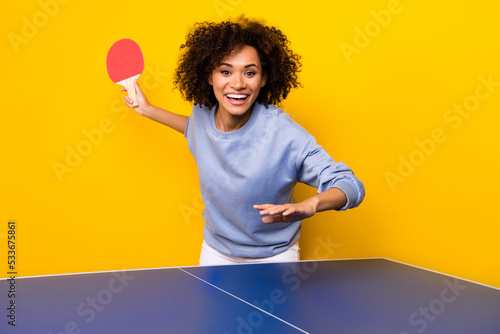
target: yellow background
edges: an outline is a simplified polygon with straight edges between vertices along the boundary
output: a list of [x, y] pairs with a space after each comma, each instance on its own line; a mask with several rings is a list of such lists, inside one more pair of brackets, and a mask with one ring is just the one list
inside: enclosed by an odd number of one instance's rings
[[[0, 181], [0, 238], [5, 245], [8, 220], [17, 221], [17, 269], [20, 276], [197, 264], [202, 238], [202, 207], [195, 164], [182, 135], [142, 117], [124, 106], [119, 88], [108, 79], [105, 63], [108, 48], [118, 39], [131, 38], [140, 43], [147, 67], [139, 80], [153, 104], [189, 116], [192, 107], [173, 90], [172, 76], [187, 29], [195, 22], [245, 15], [262, 18], [283, 30], [292, 42], [292, 48], [303, 56], [302, 89], [294, 90], [282, 107], [319, 140], [334, 159], [346, 162], [366, 185], [367, 197], [359, 208], [345, 212], [323, 212], [304, 222], [301, 243], [303, 259], [327, 258], [386, 257], [500, 287], [498, 189], [500, 85], [482, 86], [481, 79], [500, 83], [499, 5], [492, 1], [369, 0], [349, 2], [313, 1], [222, 0], [208, 1], [83, 1], [27, 0], [9, 3], [1, 24], [2, 111], [0, 115], [0, 150], [2, 158]], [[295, 193], [298, 201], [314, 194], [316, 190], [300, 185]], [[465, 103], [471, 111], [461, 116], [452, 109]], [[3, 262], [1, 276], [6, 277], [6, 248], [2, 246]], [[68, 158], [72, 150], [83, 152], [79, 157]]]

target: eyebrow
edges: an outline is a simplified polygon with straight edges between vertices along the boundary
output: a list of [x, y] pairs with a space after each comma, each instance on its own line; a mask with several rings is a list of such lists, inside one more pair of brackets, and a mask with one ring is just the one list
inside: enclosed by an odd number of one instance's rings
[[[252, 63], [252, 64], [245, 65], [244, 68], [255, 67], [258, 69], [258, 66], [256, 64]], [[231, 64], [227, 63], [222, 63], [218, 66], [223, 66], [234, 67]]]

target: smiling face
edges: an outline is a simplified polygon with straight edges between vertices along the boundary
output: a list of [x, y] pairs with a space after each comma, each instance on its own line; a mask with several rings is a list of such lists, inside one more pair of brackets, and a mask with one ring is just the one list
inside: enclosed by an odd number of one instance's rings
[[248, 117], [247, 113], [251, 108], [258, 96], [260, 88], [264, 86], [266, 81], [257, 52], [253, 47], [245, 45], [234, 51], [228, 56], [222, 59], [221, 63], [213, 71], [209, 82], [213, 87], [214, 93], [219, 105], [217, 111], [226, 117], [231, 117], [235, 118]]

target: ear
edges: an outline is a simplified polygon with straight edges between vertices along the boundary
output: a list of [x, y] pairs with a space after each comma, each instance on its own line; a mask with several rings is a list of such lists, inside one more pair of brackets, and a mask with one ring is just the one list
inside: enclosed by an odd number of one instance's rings
[[262, 77], [261, 88], [265, 86], [267, 82], [267, 75], [264, 73]]
[[209, 85], [213, 86], [212, 75], [212, 74], [213, 73], [209, 74], [208, 81]]

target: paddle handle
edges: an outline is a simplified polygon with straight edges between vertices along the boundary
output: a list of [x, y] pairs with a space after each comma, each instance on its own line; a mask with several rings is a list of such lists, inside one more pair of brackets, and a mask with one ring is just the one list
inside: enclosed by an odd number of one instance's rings
[[135, 76], [124, 80], [124, 83], [127, 90], [127, 92], [129, 96], [133, 102], [133, 107], [138, 107], [137, 96], [136, 90], [134, 84], [134, 79], [136, 79], [136, 77]]

